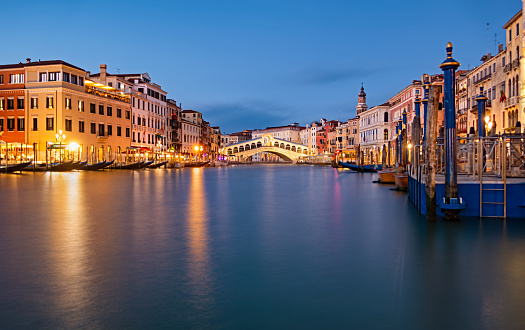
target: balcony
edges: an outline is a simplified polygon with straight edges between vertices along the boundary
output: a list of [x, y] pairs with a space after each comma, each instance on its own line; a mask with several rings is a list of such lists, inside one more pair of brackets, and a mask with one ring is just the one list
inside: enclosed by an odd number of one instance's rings
[[511, 64], [507, 64], [506, 66], [505, 64], [504, 71], [505, 72], [507, 73], [510, 72], [512, 68]]
[[488, 74], [483, 77], [474, 82], [474, 84], [479, 84], [491, 78], [491, 74]]
[[459, 116], [466, 115], [468, 110], [467, 108], [462, 108], [458, 110], [458, 114]]
[[510, 97], [505, 100], [505, 108], [506, 108], [517, 105], [518, 103], [518, 97], [516, 96], [512, 96], [514, 97]]
[[512, 69], [516, 69], [519, 68], [520, 62], [519, 64], [519, 59], [516, 59], [512, 61]]
[[477, 104], [476, 104], [472, 106], [470, 110], [472, 112], [470, 113], [477, 114], [477, 109], [478, 111], [477, 107]]
[[108, 137], [108, 135], [106, 131], [97, 131], [97, 139], [102, 140], [106, 140]]

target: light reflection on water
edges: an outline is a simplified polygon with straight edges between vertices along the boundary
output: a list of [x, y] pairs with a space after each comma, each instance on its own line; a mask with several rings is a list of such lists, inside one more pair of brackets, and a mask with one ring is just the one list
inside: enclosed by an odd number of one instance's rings
[[236, 166], [224, 168], [88, 173], [0, 175], [0, 328], [11, 328], [269, 328], [525, 328], [525, 282], [525, 222], [518, 220], [488, 220], [464, 219], [457, 223], [425, 223], [407, 203], [406, 195], [372, 183], [372, 175], [308, 166]]

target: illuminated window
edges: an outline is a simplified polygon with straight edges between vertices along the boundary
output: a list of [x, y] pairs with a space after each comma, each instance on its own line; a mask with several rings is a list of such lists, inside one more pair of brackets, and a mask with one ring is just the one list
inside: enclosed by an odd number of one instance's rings
[[71, 98], [65, 98], [65, 109], [70, 110], [71, 110]]
[[53, 97], [47, 97], [46, 100], [46, 108], [53, 108]]
[[31, 100], [31, 109], [37, 109], [38, 107], [38, 98], [36, 97], [32, 97]]
[[84, 101], [80, 100], [78, 102], [78, 111], [83, 112], [84, 112]]
[[50, 72], [48, 75], [48, 80], [51, 81], [60, 81], [60, 72]]

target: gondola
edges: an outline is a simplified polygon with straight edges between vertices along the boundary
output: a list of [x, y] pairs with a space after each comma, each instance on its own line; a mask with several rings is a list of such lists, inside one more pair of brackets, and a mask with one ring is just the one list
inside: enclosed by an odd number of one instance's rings
[[345, 168], [360, 172], [376, 172], [381, 170], [382, 168], [382, 164], [364, 165], [351, 164], [349, 163], [339, 162], [339, 166], [340, 165]]
[[117, 169], [139, 169], [143, 162], [135, 162], [137, 163], [132, 163], [128, 164], [124, 163], [116, 164], [114, 168]]
[[147, 168], [154, 169], [158, 168], [167, 164], [168, 162], [169, 161], [164, 161], [162, 162], [156, 163], [148, 165]]
[[18, 171], [21, 171], [32, 163], [30, 160], [29, 162], [27, 162], [15, 164], [1, 165], [0, 168], [0, 173], [10, 173]]

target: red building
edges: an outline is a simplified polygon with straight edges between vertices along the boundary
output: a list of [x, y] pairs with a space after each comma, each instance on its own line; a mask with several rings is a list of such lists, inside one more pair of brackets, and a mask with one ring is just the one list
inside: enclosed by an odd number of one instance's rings
[[0, 139], [8, 143], [26, 143], [25, 109], [29, 106], [26, 106], [25, 93], [25, 72], [23, 64], [15, 65], [0, 65]]

